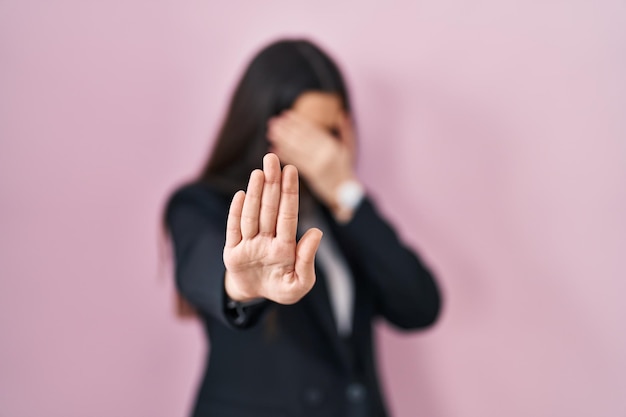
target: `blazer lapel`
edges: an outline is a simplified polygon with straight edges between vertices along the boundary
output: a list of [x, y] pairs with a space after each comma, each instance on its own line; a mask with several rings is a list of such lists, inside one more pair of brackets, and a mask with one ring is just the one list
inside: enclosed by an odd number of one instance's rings
[[309, 294], [302, 301], [306, 303], [307, 310], [311, 313], [314, 319], [318, 324], [331, 349], [334, 353], [341, 367], [349, 367], [349, 359], [344, 345], [339, 337], [337, 327], [330, 302], [328, 290], [326, 283], [326, 277], [323, 270], [316, 264], [316, 282]]
[[[316, 259], [315, 264], [316, 280], [315, 284], [309, 293], [301, 300], [306, 306], [306, 310], [311, 314], [313, 321], [319, 325], [321, 331], [328, 342], [329, 346], [337, 360], [340, 367], [349, 368], [350, 364], [349, 354], [346, 350], [346, 345], [342, 341], [339, 335], [330, 299], [326, 274], [322, 265]], [[302, 230], [298, 229], [297, 240], [301, 239]]]

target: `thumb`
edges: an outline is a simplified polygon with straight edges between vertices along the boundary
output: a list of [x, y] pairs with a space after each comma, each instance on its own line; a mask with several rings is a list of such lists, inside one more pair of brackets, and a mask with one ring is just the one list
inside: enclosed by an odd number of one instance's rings
[[322, 238], [323, 233], [318, 228], [311, 228], [303, 235], [297, 245], [296, 250], [295, 272], [299, 278], [306, 282], [312, 287], [315, 280], [315, 273], [314, 262], [316, 253]]

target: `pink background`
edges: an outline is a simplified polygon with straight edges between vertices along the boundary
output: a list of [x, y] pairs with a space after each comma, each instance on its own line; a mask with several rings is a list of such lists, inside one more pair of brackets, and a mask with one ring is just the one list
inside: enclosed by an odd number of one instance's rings
[[626, 4], [622, 1], [444, 1], [384, 2], [323, 0], [315, 2], [279, 1], [47, 1], [3, 0], [0, 9], [0, 417], [184, 416], [199, 375], [205, 345], [198, 324], [174, 318], [169, 266], [158, 262], [159, 218], [164, 197], [175, 185], [194, 174], [205, 157], [232, 87], [248, 59], [261, 46], [281, 35], [308, 35], [338, 59], [352, 87], [360, 134], [360, 174], [370, 191], [410, 245], [418, 248], [438, 275], [446, 297], [445, 311], [435, 329], [405, 335], [383, 325], [379, 331], [382, 375], [396, 417], [626, 416], [626, 130]]

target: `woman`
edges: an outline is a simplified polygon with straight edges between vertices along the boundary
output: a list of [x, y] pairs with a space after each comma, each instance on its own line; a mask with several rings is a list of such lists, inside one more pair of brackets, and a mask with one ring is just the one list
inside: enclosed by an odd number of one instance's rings
[[380, 315], [403, 330], [431, 326], [438, 316], [440, 297], [433, 277], [417, 256], [402, 244], [387, 222], [379, 215], [353, 170], [355, 147], [347, 90], [336, 64], [314, 44], [303, 40], [283, 40], [267, 46], [252, 60], [237, 87], [208, 163], [197, 180], [178, 189], [169, 200], [165, 219], [175, 248], [177, 289], [201, 317], [211, 346], [205, 373], [196, 398], [193, 416], [255, 417], [274, 416], [387, 416], [378, 381], [372, 330], [372, 322]]

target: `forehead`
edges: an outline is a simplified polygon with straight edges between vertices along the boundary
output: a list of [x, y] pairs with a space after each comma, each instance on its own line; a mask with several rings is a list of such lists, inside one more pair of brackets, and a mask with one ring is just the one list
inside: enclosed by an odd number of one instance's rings
[[337, 124], [342, 111], [343, 105], [342, 101], [339, 95], [334, 93], [316, 92], [307, 92], [300, 95], [296, 100], [292, 108], [294, 111], [320, 126], [328, 128], [332, 128]]

